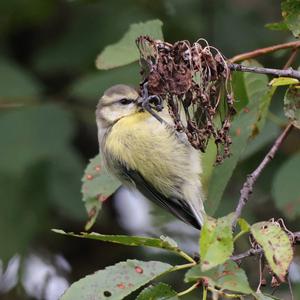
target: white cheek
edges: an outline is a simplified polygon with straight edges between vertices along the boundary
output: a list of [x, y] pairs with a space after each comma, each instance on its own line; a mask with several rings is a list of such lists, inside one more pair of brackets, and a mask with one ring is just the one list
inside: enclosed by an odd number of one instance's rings
[[122, 115], [121, 112], [116, 110], [112, 109], [112, 107], [108, 106], [103, 108], [102, 109], [102, 114], [105, 119], [109, 122], [114, 122], [119, 119]]

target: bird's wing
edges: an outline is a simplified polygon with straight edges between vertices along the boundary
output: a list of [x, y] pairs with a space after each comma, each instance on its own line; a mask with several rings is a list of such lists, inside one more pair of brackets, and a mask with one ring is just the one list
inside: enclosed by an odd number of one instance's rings
[[196, 228], [201, 230], [201, 226], [198, 221], [192, 210], [186, 201], [177, 197], [166, 197], [161, 193], [136, 170], [129, 169], [125, 166], [119, 161], [118, 162], [119, 166], [118, 170], [122, 170], [122, 175], [121, 173], [117, 174], [127, 181], [129, 179], [133, 182], [137, 190], [147, 198], [163, 208], [168, 210], [178, 218], [186, 223], [190, 224]]

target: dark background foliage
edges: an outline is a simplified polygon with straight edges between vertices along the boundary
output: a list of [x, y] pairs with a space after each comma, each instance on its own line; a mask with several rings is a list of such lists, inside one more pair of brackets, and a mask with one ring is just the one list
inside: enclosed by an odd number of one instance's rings
[[[226, 57], [265, 46], [289, 41], [291, 36], [288, 32], [270, 31], [264, 25], [281, 19], [280, 5], [271, 0], [265, 1], [228, 0], [224, 1], [170, 0], [140, 1], [128, 0], [118, 1], [13, 0], [0, 2], [0, 241], [0, 299], [57, 299], [57, 295], [70, 283], [94, 271], [127, 258], [154, 258], [158, 256], [163, 260], [166, 253], [158, 252], [146, 252], [142, 249], [114, 245], [59, 236], [49, 230], [55, 227], [77, 232], [83, 230], [86, 219], [86, 215], [80, 192], [83, 170], [89, 159], [95, 156], [98, 150], [94, 112], [96, 103], [104, 90], [113, 84], [122, 82], [137, 85], [139, 81], [138, 67], [134, 64], [108, 71], [97, 71], [94, 64], [98, 53], [107, 45], [118, 41], [132, 23], [158, 18], [162, 20], [165, 40], [172, 42], [182, 39], [193, 41], [201, 37], [220, 49]], [[289, 137], [274, 161], [264, 172], [256, 186], [253, 198], [245, 212], [249, 222], [284, 216], [290, 229], [299, 230], [300, 211], [299, 206], [300, 189], [278, 196], [291, 177], [299, 180], [299, 168], [294, 167], [293, 159], [298, 152], [298, 167], [300, 144], [299, 133], [295, 130]], [[121, 198], [107, 201], [94, 230], [103, 233], [144, 233], [155, 234], [166, 233], [175, 236], [174, 232], [183, 227], [180, 238], [185, 247], [193, 252], [197, 247], [191, 240], [197, 241], [197, 234], [166, 216], [155, 208], [140, 205], [128, 200], [128, 194], [122, 194]], [[217, 213], [220, 216], [232, 211], [238, 198], [238, 192], [246, 175], [256, 166], [279, 131], [282, 123], [286, 122], [281, 111], [283, 94], [279, 91], [275, 99], [265, 129], [248, 147], [230, 182]], [[288, 51], [280, 51], [259, 60], [266, 66], [282, 68], [287, 58]], [[148, 218], [147, 209], [156, 210], [151, 216], [152, 232], [141, 219]], [[295, 263], [295, 286], [300, 280], [300, 266]], [[290, 203], [280, 203], [281, 199], [295, 194]], [[289, 168], [283, 165], [287, 159], [293, 160]], [[257, 282], [257, 275], [253, 268], [252, 281]], [[165, 226], [167, 219], [173, 222], [172, 226]], [[185, 288], [179, 284], [177, 290]], [[128, 221], [136, 218], [136, 223]], [[176, 282], [178, 278], [168, 278]], [[283, 167], [288, 169], [280, 173]], [[193, 299], [191, 295], [185, 299]]]

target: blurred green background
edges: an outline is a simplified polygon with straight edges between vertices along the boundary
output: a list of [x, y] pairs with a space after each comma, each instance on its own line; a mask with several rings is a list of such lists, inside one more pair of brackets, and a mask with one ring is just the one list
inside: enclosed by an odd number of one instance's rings
[[[87, 218], [80, 192], [82, 175], [88, 160], [96, 155], [98, 150], [94, 112], [96, 103], [105, 89], [116, 83], [139, 84], [139, 70], [137, 64], [107, 71], [97, 71], [94, 63], [97, 56], [105, 46], [119, 40], [132, 23], [154, 19], [162, 19], [165, 40], [172, 42], [182, 39], [193, 41], [201, 37], [220, 49], [226, 57], [265, 46], [289, 41], [291, 35], [287, 32], [268, 31], [263, 25], [282, 19], [278, 1], [240, 0], [212, 1], [198, 0], [83, 1], [76, 0], [2, 0], [0, 4], [0, 241], [0, 299], [56, 299], [70, 283], [103, 267], [128, 258], [175, 260], [164, 253], [71, 238], [60, 236], [50, 231], [51, 228], [61, 228], [70, 231], [82, 231]], [[162, 233], [172, 236], [191, 252], [197, 251], [197, 233], [181, 223], [173, 220], [146, 202], [138, 203], [124, 190], [118, 198], [107, 201], [93, 230], [102, 233], [118, 233], [158, 235]], [[274, 176], [287, 158], [300, 152], [300, 133], [294, 130], [271, 165], [266, 169], [257, 184], [253, 198], [247, 210], [248, 221], [262, 220], [282, 216], [286, 218], [289, 228], [299, 230], [300, 211], [298, 207], [283, 212], [277, 209], [270, 193]], [[282, 100], [283, 94], [279, 92], [271, 107], [274, 114], [269, 119], [263, 132], [249, 147], [233, 176], [217, 214], [223, 215], [233, 210], [238, 197], [238, 192], [246, 175], [255, 167], [280, 129], [279, 123], [287, 121], [282, 117]], [[282, 68], [290, 51], [280, 51], [259, 60], [266, 66]], [[295, 261], [295, 291], [300, 280], [300, 268]], [[165, 279], [177, 283], [176, 290], [185, 289], [179, 277]], [[255, 285], [257, 276], [255, 267], [250, 275]], [[291, 177], [300, 179], [298, 168]], [[278, 295], [286, 293], [282, 287]], [[198, 299], [188, 295], [185, 299]]]

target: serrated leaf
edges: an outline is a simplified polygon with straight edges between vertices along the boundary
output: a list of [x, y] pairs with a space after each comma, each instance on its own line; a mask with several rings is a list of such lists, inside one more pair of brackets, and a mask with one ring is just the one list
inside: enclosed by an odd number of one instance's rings
[[105, 70], [121, 66], [123, 66], [138, 60], [140, 56], [135, 41], [138, 36], [145, 35], [149, 35], [154, 39], [163, 40], [162, 27], [162, 22], [159, 20], [150, 20], [150, 21], [132, 24], [128, 30], [121, 39], [121, 40], [114, 44], [107, 46], [100, 54], [97, 58], [96, 63], [96, 67], [99, 69]]
[[157, 261], [151, 261], [147, 262], [135, 260], [128, 260], [125, 262], [121, 262], [87, 276], [72, 284], [69, 289], [65, 292], [61, 298], [61, 300], [78, 300], [103, 299], [118, 300], [122, 299], [150, 281], [172, 269], [171, 265]]
[[177, 295], [176, 291], [173, 290], [172, 287], [164, 283], [159, 283], [155, 285], [151, 285], [143, 290], [137, 297], [136, 300], [175, 300], [179, 299]]
[[200, 238], [200, 249], [201, 267], [203, 271], [209, 270], [217, 265], [224, 263], [233, 253], [233, 246], [232, 225], [232, 221], [235, 214], [228, 214], [230, 215], [217, 219], [207, 217], [205, 222], [202, 228]]
[[281, 5], [282, 15], [286, 24], [290, 31], [292, 31], [292, 32], [295, 37], [299, 37], [300, 35], [300, 1], [298, 0], [281, 0]]
[[167, 250], [174, 252], [178, 252], [180, 250], [177, 245], [175, 241], [167, 237], [163, 236], [160, 238], [141, 237], [137, 236], [117, 235], [104, 235], [97, 233], [85, 233], [77, 234], [70, 232], [68, 233], [62, 230], [53, 229], [54, 232], [65, 235], [82, 238], [92, 239], [102, 241], [109, 242], [131, 246], [143, 246], [150, 247], [159, 248]]
[[299, 80], [295, 78], [284, 77], [280, 77], [278, 78], [274, 78], [270, 81], [269, 85], [274, 86], [282, 86], [295, 84], [299, 83]]
[[200, 279], [205, 279], [209, 286], [220, 289], [225, 290], [247, 294], [252, 294], [252, 290], [249, 285], [247, 277], [245, 271], [238, 266], [235, 262], [228, 260], [227, 262], [212, 269], [207, 271], [202, 271], [199, 264], [192, 268], [186, 273], [185, 278], [185, 282], [194, 282]]
[[290, 86], [287, 90], [285, 94], [284, 101], [284, 110], [286, 117], [288, 117], [292, 122], [294, 126], [300, 129], [300, 86]]
[[286, 273], [293, 258], [293, 252], [292, 248], [291, 243], [288, 236], [280, 227], [273, 223], [269, 222], [260, 222], [252, 225], [251, 228], [251, 232], [257, 242], [260, 244], [264, 251], [264, 253], [269, 265], [274, 273], [278, 276], [281, 281], [284, 281]]
[[101, 208], [101, 203], [105, 201], [111, 194], [115, 192], [118, 187], [120, 186], [120, 182], [115, 178], [111, 176], [103, 165], [100, 155], [98, 155], [92, 159], [91, 159], [84, 173], [82, 180], [83, 184], [81, 189], [83, 196], [83, 201], [84, 201], [89, 218], [85, 228], [87, 231], [91, 228], [94, 223]]
[[299, 175], [300, 165], [300, 153], [292, 156], [280, 166], [275, 175], [272, 184], [272, 188], [271, 192], [274, 199], [277, 207], [284, 213], [286, 217], [292, 220], [300, 215], [300, 208], [299, 204], [300, 198]]
[[[249, 100], [249, 104], [241, 110], [233, 120], [230, 132], [232, 139], [231, 152], [231, 156], [222, 163], [214, 168], [209, 184], [208, 193], [208, 201], [205, 202], [205, 206], [208, 214], [212, 215], [216, 210], [219, 204], [224, 191], [228, 182], [231, 177], [233, 172], [247, 145], [249, 139], [252, 135], [263, 127], [270, 103], [271, 99], [276, 88], [268, 86], [268, 77], [265, 75], [250, 73], [243, 73], [244, 79], [245, 89]], [[245, 65], [251, 65], [258, 66], [259, 64], [252, 60], [251, 61], [242, 63]]]

